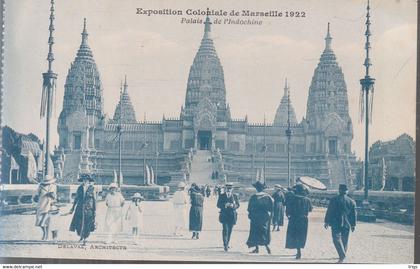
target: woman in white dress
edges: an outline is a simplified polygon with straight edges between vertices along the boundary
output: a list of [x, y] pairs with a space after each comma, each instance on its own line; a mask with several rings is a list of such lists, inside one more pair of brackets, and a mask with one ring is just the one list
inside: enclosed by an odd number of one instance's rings
[[181, 181], [178, 185], [178, 189], [174, 194], [172, 200], [174, 211], [174, 235], [177, 236], [182, 236], [182, 230], [184, 230], [186, 226], [186, 206], [188, 202], [187, 196], [184, 190], [185, 188], [185, 183]]
[[52, 176], [47, 175], [45, 179], [41, 182], [38, 188], [38, 201], [36, 215], [36, 221], [35, 225], [41, 227], [43, 233], [42, 240], [48, 240], [49, 229], [50, 221], [50, 214], [49, 212], [53, 203], [57, 197], [57, 187], [55, 183], [55, 178], [51, 177]]
[[117, 184], [112, 182], [109, 186], [109, 192], [106, 197], [105, 200], [107, 208], [107, 211], [105, 219], [105, 230], [108, 234], [108, 238], [107, 243], [111, 243], [115, 242], [115, 236], [122, 232], [122, 227], [123, 215], [122, 210], [125, 202], [124, 198], [120, 192], [117, 192]]
[[132, 229], [133, 240], [135, 244], [137, 244], [139, 240], [140, 230], [143, 230], [143, 212], [142, 208], [141, 203], [144, 199], [142, 195], [139, 193], [135, 193], [132, 198], [132, 201], [129, 206], [126, 215], [126, 220], [128, 220]]

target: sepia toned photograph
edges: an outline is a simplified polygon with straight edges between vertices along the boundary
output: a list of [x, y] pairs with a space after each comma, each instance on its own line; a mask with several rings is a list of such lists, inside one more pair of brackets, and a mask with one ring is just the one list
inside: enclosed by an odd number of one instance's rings
[[137, 0], [3, 0], [3, 38], [0, 107], [1, 146], [0, 195], [0, 264], [15, 259], [41, 259], [43, 264], [50, 261], [150, 263], [199, 263], [414, 264], [415, 253], [417, 4], [415, 0], [322, 0], [283, 1]]

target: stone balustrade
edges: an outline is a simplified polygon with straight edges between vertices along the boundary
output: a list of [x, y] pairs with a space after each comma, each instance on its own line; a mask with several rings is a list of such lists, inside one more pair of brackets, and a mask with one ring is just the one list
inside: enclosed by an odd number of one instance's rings
[[[0, 215], [13, 214], [17, 214], [28, 211], [32, 211], [36, 209], [38, 197], [37, 198], [38, 185], [34, 184], [5, 184], [0, 186]], [[144, 196], [146, 200], [164, 200], [168, 199], [169, 191], [169, 187], [165, 186], [147, 186], [125, 185], [120, 188], [125, 199], [130, 199], [134, 193], [139, 192]], [[72, 203], [76, 195], [76, 192], [79, 185], [69, 185], [57, 184], [57, 191], [58, 203]], [[97, 196], [97, 201], [102, 201], [106, 195], [107, 191], [107, 186], [99, 185], [95, 185], [95, 189]]]
[[[414, 211], [415, 201], [414, 192], [384, 191], [369, 191], [369, 203], [377, 219], [386, 219], [395, 222], [412, 225], [414, 224]], [[318, 190], [311, 190], [309, 196], [314, 206], [323, 207], [327, 207], [331, 198], [339, 193], [335, 190], [320, 191]], [[251, 187], [236, 187], [235, 190], [239, 195], [241, 200], [247, 201], [251, 195], [255, 193], [255, 189]], [[357, 208], [361, 208], [364, 197], [364, 191], [354, 191], [348, 194], [356, 201]], [[267, 192], [272, 193], [274, 189], [268, 189]]]

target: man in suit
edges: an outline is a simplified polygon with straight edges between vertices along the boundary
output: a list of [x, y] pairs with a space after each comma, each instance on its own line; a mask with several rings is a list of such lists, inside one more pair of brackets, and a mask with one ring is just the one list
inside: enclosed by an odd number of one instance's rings
[[236, 223], [237, 219], [237, 213], [236, 211], [239, 206], [239, 202], [238, 195], [233, 193], [233, 183], [226, 183], [225, 192], [219, 196], [217, 206], [220, 210], [219, 220], [222, 224], [223, 229], [222, 233], [224, 248], [225, 251], [228, 251], [230, 239], [233, 227]]
[[354, 232], [356, 224], [356, 211], [355, 209], [356, 205], [354, 200], [347, 196], [348, 190], [347, 185], [343, 184], [339, 184], [339, 195], [336, 196], [330, 199], [329, 205], [325, 216], [324, 225], [325, 229], [328, 229], [328, 226], [331, 226], [332, 232], [332, 236], [334, 245], [339, 255], [338, 263], [343, 263], [346, 257], [346, 253], [348, 244], [348, 240], [350, 231]]

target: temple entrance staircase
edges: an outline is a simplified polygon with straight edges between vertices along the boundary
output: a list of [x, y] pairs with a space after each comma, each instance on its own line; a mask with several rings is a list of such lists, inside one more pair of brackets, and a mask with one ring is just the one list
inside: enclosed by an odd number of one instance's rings
[[211, 177], [214, 167], [215, 164], [211, 162], [211, 151], [209, 150], [197, 150], [197, 151], [193, 158], [191, 165], [190, 182], [193, 183], [193, 182], [199, 185], [213, 184]]

